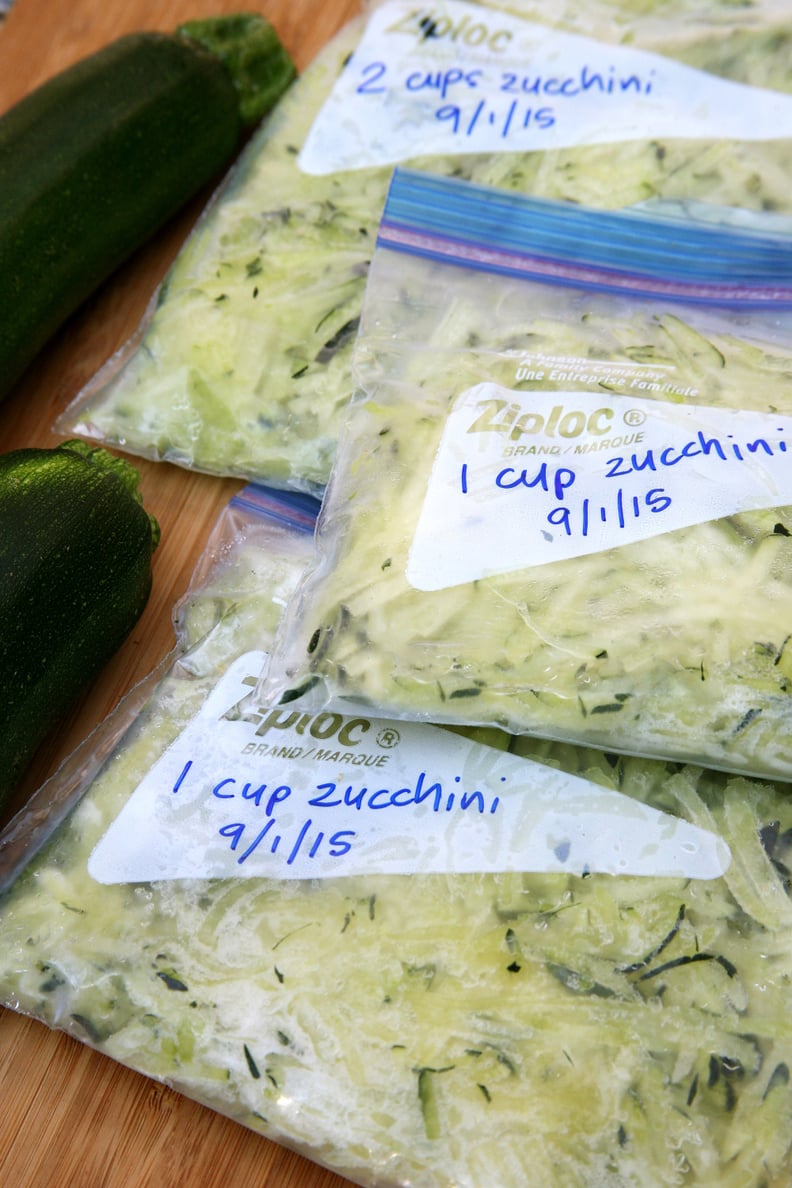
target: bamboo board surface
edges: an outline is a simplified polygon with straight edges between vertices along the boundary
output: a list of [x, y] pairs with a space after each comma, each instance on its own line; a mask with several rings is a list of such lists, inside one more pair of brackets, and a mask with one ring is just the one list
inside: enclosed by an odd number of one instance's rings
[[[67, 1036], [10, 1011], [0, 1009], [0, 1183], [6, 1188], [143, 1188], [211, 1188], [232, 1183], [235, 1188], [342, 1188], [348, 1181], [99, 1054]], [[0, 113], [47, 77], [124, 33], [144, 29], [170, 30], [185, 19], [241, 10], [262, 12], [273, 24], [301, 70], [335, 31], [358, 10], [357, 0], [125, 0], [124, 4], [96, 0], [17, 0], [0, 29]], [[172, 648], [171, 608], [184, 589], [219, 512], [241, 483], [189, 473], [173, 466], [134, 459], [141, 473], [144, 502], [162, 524], [162, 541], [154, 559], [154, 588], [145, 613], [127, 643], [40, 753], [0, 826], [124, 695]], [[0, 452], [23, 447], [56, 445], [52, 422], [96, 370], [135, 331], [148, 300], [208, 196], [206, 192], [141, 251], [62, 329], [0, 408]]]

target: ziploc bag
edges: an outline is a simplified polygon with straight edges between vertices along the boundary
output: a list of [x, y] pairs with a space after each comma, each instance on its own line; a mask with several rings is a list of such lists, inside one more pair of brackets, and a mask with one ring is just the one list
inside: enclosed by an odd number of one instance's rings
[[272, 612], [299, 571], [306, 533], [284, 551], [270, 529], [253, 548], [233, 545], [195, 588], [180, 617], [191, 643], [99, 771], [86, 779], [71, 813], [0, 897], [0, 1000], [365, 1185], [457, 1188], [640, 1184], [781, 1187], [792, 1174], [790, 864], [792, 798], [770, 784], [477, 730], [465, 734], [336, 711], [267, 705], [250, 696]]
[[380, 708], [391, 717], [499, 725], [504, 729], [788, 779], [791, 775], [792, 526], [789, 444], [792, 433], [792, 235], [752, 229], [549, 203], [416, 173], [396, 171], [369, 280], [356, 360], [358, 391], [345, 426], [339, 462], [323, 506], [317, 560], [307, 572], [278, 635], [263, 688], [269, 697], [310, 689], [314, 704], [329, 698]]
[[441, 0], [425, 8], [401, 0], [371, 7], [367, 20], [354, 20], [331, 41], [262, 126], [182, 250], [135, 336], [90, 382], [57, 422], [58, 432], [111, 442], [124, 450], [214, 473], [229, 474], [318, 493], [325, 486], [335, 454], [339, 425], [351, 391], [350, 362], [369, 261], [393, 163], [410, 159], [426, 169], [512, 190], [604, 207], [621, 207], [662, 197], [792, 213], [790, 194], [792, 112], [789, 14], [772, 4], [684, 3], [664, 6], [662, 16], [620, 2], [560, 5], [553, 0], [497, 5]]

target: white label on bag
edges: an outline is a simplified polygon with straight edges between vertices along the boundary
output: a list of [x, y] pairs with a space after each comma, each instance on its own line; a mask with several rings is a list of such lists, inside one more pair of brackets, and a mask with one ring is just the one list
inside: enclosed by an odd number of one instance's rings
[[[792, 417], [682, 404], [611, 393], [516, 391], [485, 382], [461, 393], [449, 415], [433, 467], [408, 558], [407, 579], [415, 589], [436, 590], [486, 577], [606, 550], [740, 512], [792, 504]], [[664, 375], [645, 372], [631, 387], [664, 391]], [[586, 362], [583, 367], [607, 366]]]
[[458, 0], [441, 0], [422, 6], [400, 0], [375, 9], [359, 44], [316, 119], [297, 161], [304, 172], [316, 174], [401, 162], [421, 155], [540, 150], [661, 137], [757, 140], [792, 136], [792, 96], [727, 81], [654, 53], [603, 43]]
[[438, 727], [349, 716], [336, 711], [304, 712], [298, 702], [276, 707], [247, 704], [265, 660], [264, 653], [248, 653], [234, 663], [185, 730], [146, 775], [90, 856], [87, 870], [100, 884], [184, 878], [266, 877], [296, 879], [353, 875], [511, 871], [622, 874], [710, 879], [720, 876], [731, 862], [728, 845], [714, 834], [591, 782], [480, 744]]

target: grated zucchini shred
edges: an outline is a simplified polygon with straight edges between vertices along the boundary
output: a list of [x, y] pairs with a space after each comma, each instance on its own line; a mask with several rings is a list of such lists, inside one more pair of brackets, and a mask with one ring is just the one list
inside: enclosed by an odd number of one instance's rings
[[[363, 32], [362, 19], [343, 28], [289, 91], [274, 114], [263, 124], [180, 253], [134, 339], [98, 373], [56, 423], [59, 431], [113, 443], [133, 454], [164, 459], [186, 467], [316, 492], [326, 485], [335, 456], [338, 432], [351, 391], [351, 351], [369, 266], [391, 170], [383, 166], [314, 177], [300, 172], [296, 158], [316, 115]], [[661, 198], [792, 214], [788, 178], [792, 152], [786, 140], [743, 142], [674, 139], [543, 151], [417, 158], [415, 167], [502, 188], [599, 207], [618, 208]], [[608, 0], [585, 6], [514, 2], [486, 4], [571, 32], [652, 50], [733, 81], [789, 92], [792, 69], [789, 22], [769, 4], [740, 7], [728, 2], [664, 4], [660, 16], [637, 4]]]
[[[408, 577], [409, 561], [447, 423], [460, 395], [488, 382], [498, 386], [504, 408], [514, 393], [561, 391], [571, 407], [577, 393], [594, 393], [614, 410], [615, 435], [584, 441], [599, 450], [599, 499], [612, 507], [615, 480], [603, 478], [613, 460], [640, 468], [655, 439], [632, 445], [620, 419], [631, 398], [790, 417], [790, 310], [758, 315], [636, 298], [515, 278], [381, 247], [374, 257], [354, 363], [356, 391], [341, 437], [337, 466], [324, 503], [317, 554], [277, 635], [263, 691], [272, 698], [311, 688], [315, 704], [331, 699], [376, 707], [392, 718], [481, 725], [784, 780], [792, 779], [792, 658], [789, 651], [792, 515], [787, 505], [746, 510], [622, 543], [612, 535], [598, 551], [535, 565], [509, 552], [506, 532], [501, 542], [502, 571], [447, 580], [440, 588], [416, 589]], [[558, 459], [539, 456], [549, 440], [500, 431], [500, 439], [525, 452], [502, 463], [534, 479], [543, 469], [577, 464], [562, 439]], [[431, 567], [442, 577], [447, 559], [473, 548], [451, 509], [433, 528]], [[546, 527], [527, 483], [502, 513], [509, 525], [535, 521]], [[663, 366], [662, 382], [635, 391], [634, 360]], [[524, 355], [541, 361], [534, 371], [517, 366]], [[670, 484], [659, 468], [645, 486]], [[463, 457], [476, 458], [472, 436]], [[447, 450], [464, 454], [458, 437]], [[694, 507], [695, 491], [680, 496]], [[610, 368], [614, 382], [599, 383]]]
[[530, 1183], [609, 1188], [633, 1184], [782, 1188], [792, 1177], [792, 898], [792, 798], [772, 784], [471, 728], [475, 739], [576, 773], [716, 831], [732, 849], [732, 865], [719, 880], [530, 874], [367, 877], [291, 882], [262, 879], [183, 880], [99, 886], [87, 874], [88, 855], [146, 772], [191, 717], [232, 659], [272, 636], [284, 596], [299, 576], [305, 552], [279, 559], [271, 547], [238, 549], [229, 570], [192, 595], [179, 618], [185, 650], [65, 822], [0, 900], [0, 1001], [68, 1032], [112, 1057], [365, 1185], [422, 1185], [426, 1188], [521, 1188]]

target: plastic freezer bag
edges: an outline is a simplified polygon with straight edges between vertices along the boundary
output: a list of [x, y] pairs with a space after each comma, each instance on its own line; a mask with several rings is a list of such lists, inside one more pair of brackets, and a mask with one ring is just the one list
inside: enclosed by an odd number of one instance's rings
[[[48, 843], [40, 847], [0, 900], [0, 1000], [363, 1184], [461, 1188], [633, 1184], [782, 1188], [792, 1175], [790, 880], [792, 798], [773, 785], [480, 731], [464, 735], [425, 726], [396, 727], [353, 715], [260, 704], [245, 694], [257, 668], [246, 652], [208, 689], [202, 678], [173, 673]], [[154, 812], [144, 814], [142, 838], [127, 822], [155, 778]], [[200, 782], [188, 759], [204, 743], [203, 792], [190, 808], [181, 799]], [[408, 781], [389, 761], [412, 732]], [[366, 831], [375, 833], [366, 868], [352, 861]], [[523, 849], [511, 847], [510, 824], [528, 821]], [[257, 775], [243, 784], [239, 771], [257, 755]], [[229, 629], [225, 659], [246, 643]], [[262, 611], [242, 598], [235, 603], [243, 619]], [[287, 818], [301, 781], [308, 798]], [[220, 733], [237, 744], [211, 756]], [[218, 843], [225, 845], [225, 872], [215, 865]], [[151, 874], [149, 841], [163, 867]], [[223, 805], [226, 825], [212, 828]], [[402, 873], [385, 872], [398, 857]]]
[[411, 157], [427, 170], [537, 195], [615, 208], [656, 198], [701, 200], [748, 209], [792, 212], [789, 197], [792, 68], [789, 15], [770, 3], [741, 8], [729, 2], [665, 4], [662, 16], [622, 3], [474, 5], [448, 0], [431, 5], [431, 17], [407, 1], [382, 5], [338, 33], [259, 130], [179, 255], [136, 336], [88, 385], [58, 421], [59, 432], [112, 442], [124, 450], [204, 470], [317, 492], [326, 483], [335, 454], [339, 425], [350, 394], [350, 362], [368, 266], [393, 163]]
[[309, 689], [315, 704], [329, 698], [375, 707], [392, 717], [499, 725], [504, 729], [788, 779], [792, 774], [789, 638], [792, 625], [792, 491], [787, 450], [792, 429], [792, 235], [731, 227], [628, 213], [594, 212], [399, 170], [394, 179], [371, 272], [356, 358], [358, 389], [344, 431], [338, 465], [323, 505], [318, 552], [278, 633], [264, 685], [268, 697]]

